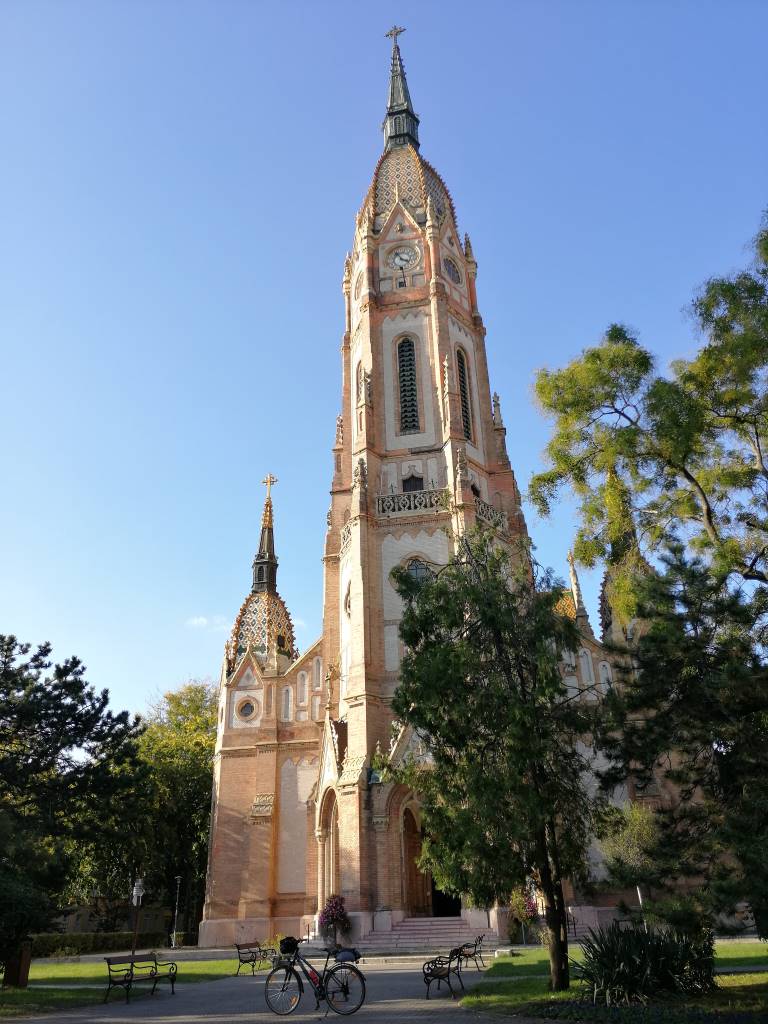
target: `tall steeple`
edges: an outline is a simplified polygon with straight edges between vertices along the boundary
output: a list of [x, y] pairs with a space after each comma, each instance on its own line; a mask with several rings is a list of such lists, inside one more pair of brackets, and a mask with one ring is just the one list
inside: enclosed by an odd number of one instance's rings
[[253, 593], [262, 592], [275, 593], [278, 562], [275, 554], [273, 530], [273, 510], [271, 496], [271, 486], [279, 481], [270, 472], [262, 482], [268, 487], [262, 517], [260, 541], [258, 551], [253, 562]]
[[385, 138], [385, 152], [396, 146], [404, 145], [409, 143], [419, 149], [418, 128], [419, 120], [413, 109], [397, 38], [405, 29], [395, 26], [385, 35], [391, 37], [393, 43], [387, 112], [383, 127]]

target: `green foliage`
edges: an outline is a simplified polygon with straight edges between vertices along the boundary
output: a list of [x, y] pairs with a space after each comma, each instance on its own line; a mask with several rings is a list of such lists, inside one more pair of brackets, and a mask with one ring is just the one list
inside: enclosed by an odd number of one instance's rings
[[768, 467], [765, 456], [768, 445], [768, 220], [755, 240], [753, 265], [731, 278], [712, 278], [692, 305], [692, 318], [706, 341], [694, 359], [674, 362], [669, 378], [656, 372], [652, 355], [622, 325], [612, 324], [602, 341], [561, 370], [540, 370], [535, 389], [542, 410], [554, 420], [554, 433], [547, 447], [549, 468], [533, 477], [529, 494], [540, 512], [548, 515], [554, 497], [565, 486], [579, 497], [581, 523], [576, 545], [576, 558], [590, 566], [599, 558], [609, 558], [620, 567], [630, 554], [636, 559], [639, 549], [652, 553], [658, 543], [678, 534], [708, 556], [717, 573], [736, 573], [765, 585], [768, 580]]
[[0, 807], [0, 944], [7, 955], [34, 929], [45, 927], [55, 910], [55, 900], [65, 884], [69, 848], [77, 841], [100, 842], [110, 831], [103, 807], [119, 802], [129, 792], [140, 726], [124, 712], [113, 714], [108, 707], [108, 691], [97, 692], [85, 681], [85, 668], [75, 657], [52, 666], [49, 644], [40, 645], [35, 652], [12, 636], [0, 636]]
[[547, 925], [553, 960], [553, 987], [568, 986], [562, 958], [567, 945], [562, 878], [582, 874], [596, 805], [584, 786], [589, 754], [575, 742], [592, 731], [592, 706], [569, 698], [559, 670], [559, 651], [576, 649], [575, 624], [554, 612], [561, 591], [549, 574], [530, 573], [526, 552], [520, 552], [516, 562], [481, 531], [460, 539], [457, 554], [434, 576], [419, 582], [403, 571], [393, 572], [394, 583], [406, 603], [400, 629], [406, 649], [393, 707], [401, 719], [417, 729], [432, 755], [433, 767], [413, 763], [398, 776], [420, 794], [426, 837], [420, 862], [446, 891], [467, 894], [476, 906], [505, 902], [512, 890], [534, 877], [547, 902]]
[[695, 939], [684, 933], [671, 930], [645, 930], [640, 927], [622, 927], [617, 921], [608, 928], [590, 932], [582, 942], [583, 960], [573, 963], [575, 975], [589, 987], [593, 1003], [611, 1006], [619, 1004], [645, 1003], [662, 993], [693, 995], [702, 995], [714, 989], [714, 940], [711, 933]]
[[[32, 957], [51, 957], [64, 948], [72, 951], [68, 955], [79, 955], [93, 953], [119, 951], [132, 948], [133, 932], [113, 932], [69, 933], [53, 932], [32, 935]], [[138, 933], [137, 949], [148, 949], [164, 947], [168, 938], [162, 933]]]
[[196, 927], [203, 898], [209, 828], [213, 757], [216, 731], [217, 693], [206, 681], [191, 681], [175, 691], [167, 692], [149, 711], [139, 740], [134, 778], [136, 798], [113, 808], [116, 826], [110, 842], [80, 843], [75, 850], [76, 870], [71, 876], [67, 896], [74, 902], [88, 902], [94, 889], [116, 910], [104, 923], [116, 922], [124, 913], [124, 902], [134, 877], [143, 876], [150, 899], [175, 905], [176, 876], [182, 876], [180, 923], [186, 932]]
[[641, 792], [655, 792], [660, 805], [654, 817], [655, 834], [644, 831], [633, 865], [634, 879], [652, 887], [654, 899], [647, 909], [682, 928], [711, 920], [714, 914], [731, 911], [736, 902], [747, 899], [763, 937], [768, 909], [768, 819], [765, 781], [768, 776], [768, 671], [757, 627], [763, 612], [761, 594], [729, 587], [725, 577], [715, 578], [700, 559], [687, 559], [680, 545], [662, 558], [664, 572], [648, 574], [638, 588], [640, 612], [647, 625], [634, 650], [635, 671], [609, 701], [603, 743], [612, 764], [602, 779], [608, 788], [632, 777]]
[[638, 885], [644, 882], [653, 865], [654, 850], [658, 843], [659, 832], [656, 817], [652, 809], [640, 803], [630, 803], [621, 808], [613, 806], [608, 807], [600, 831], [600, 844], [606, 859], [606, 864], [613, 879], [622, 885]]

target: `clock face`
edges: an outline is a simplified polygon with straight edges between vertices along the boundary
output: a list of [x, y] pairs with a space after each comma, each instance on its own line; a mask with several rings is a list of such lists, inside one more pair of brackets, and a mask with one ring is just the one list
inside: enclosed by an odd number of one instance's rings
[[415, 266], [419, 259], [419, 253], [415, 248], [408, 246], [400, 246], [392, 251], [389, 255], [387, 261], [390, 267], [397, 270], [405, 270]]

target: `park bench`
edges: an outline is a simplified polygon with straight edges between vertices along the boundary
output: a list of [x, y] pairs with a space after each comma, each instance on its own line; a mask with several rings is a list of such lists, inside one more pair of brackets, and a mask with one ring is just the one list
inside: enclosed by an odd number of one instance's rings
[[426, 999], [430, 999], [430, 988], [432, 983], [437, 982], [438, 990], [444, 980], [448, 985], [452, 998], [457, 998], [451, 979], [451, 975], [455, 976], [458, 980], [462, 990], [465, 990], [461, 976], [462, 954], [462, 946], [450, 950], [447, 957], [440, 956], [428, 961], [423, 964], [423, 979], [427, 987]]
[[[467, 965], [472, 960], [479, 971], [481, 964], [484, 969], [485, 966], [482, 954], [482, 944], [486, 935], [482, 934], [475, 938], [474, 942], [463, 944], [461, 948], [461, 957], [463, 964]], [[478, 958], [480, 962], [478, 965]]]
[[250, 966], [254, 976], [256, 968], [261, 962], [274, 960], [277, 956], [277, 951], [271, 947], [264, 947], [258, 941], [248, 944], [234, 944], [238, 955], [239, 962], [236, 974], [238, 976], [243, 966]]
[[142, 982], [152, 983], [152, 994], [154, 994], [158, 981], [166, 979], [170, 981], [172, 994], [175, 994], [175, 982], [177, 971], [177, 962], [158, 960], [156, 953], [150, 953], [141, 955], [104, 957], [108, 967], [109, 979], [108, 987], [104, 999], [105, 1004], [113, 988], [123, 988], [126, 995], [126, 1002], [130, 1001], [130, 992], [133, 985]]

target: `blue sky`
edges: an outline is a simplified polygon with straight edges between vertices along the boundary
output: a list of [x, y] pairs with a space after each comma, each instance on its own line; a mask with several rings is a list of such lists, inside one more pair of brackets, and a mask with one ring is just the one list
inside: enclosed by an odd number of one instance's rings
[[[408, 27], [401, 44], [425, 154], [452, 189], [461, 228], [470, 232], [479, 266], [478, 295], [486, 326], [492, 385], [501, 395], [510, 455], [522, 488], [540, 465], [548, 428], [531, 401], [534, 370], [567, 362], [616, 319], [630, 324], [664, 364], [697, 344], [684, 309], [705, 277], [741, 266], [768, 199], [765, 127], [767, 4], [763, 2], [396, 2], [389, 5], [241, 0], [4, 0], [0, 5], [0, 447], [4, 496], [0, 502], [0, 630], [83, 658], [93, 684], [110, 688], [114, 705], [140, 710], [152, 696], [191, 677], [217, 676], [227, 630], [247, 590], [268, 469], [280, 478], [274, 492], [280, 589], [294, 617], [302, 648], [320, 634], [323, 542], [335, 417], [339, 408], [342, 263], [380, 149], [392, 20]], [[547, 524], [528, 516], [540, 559], [565, 574], [573, 511], [564, 503]], [[594, 614], [599, 574], [585, 574], [584, 590]]]

